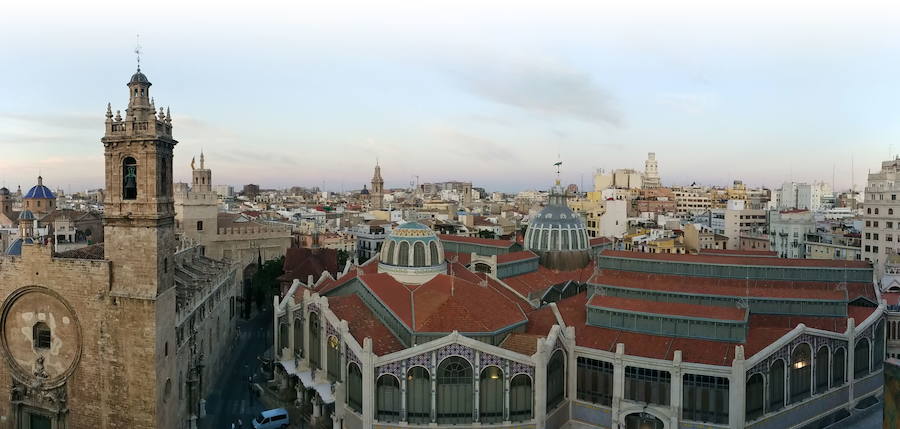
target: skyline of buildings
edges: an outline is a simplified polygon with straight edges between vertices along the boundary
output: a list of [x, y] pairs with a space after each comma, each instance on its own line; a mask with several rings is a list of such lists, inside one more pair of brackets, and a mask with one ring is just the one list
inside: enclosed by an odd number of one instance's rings
[[[893, 67], [900, 68], [900, 49], [882, 42], [900, 34], [893, 21], [860, 6], [857, 15], [823, 5], [810, 20], [791, 20], [791, 5], [757, 3], [739, 19], [720, 16], [718, 6], [638, 8], [631, 6], [499, 4], [461, 1], [439, 15], [420, 4], [362, 4], [352, 12], [329, 6], [285, 5], [274, 14], [257, 5], [179, 5], [178, 12], [162, 3], [92, 11], [91, 3], [67, 17], [71, 4], [44, 12], [19, 4], [7, 7], [11, 25], [0, 27], [2, 58], [14, 58], [17, 67], [0, 68], [0, 82], [10, 82], [0, 100], [0, 380], [0, 429], [216, 429], [226, 427], [361, 429], [871, 429], [894, 420], [900, 387], [890, 384], [900, 364], [900, 157], [874, 149], [900, 137], [891, 117]], [[125, 31], [138, 33], [136, 67], [119, 74]], [[148, 62], [140, 42], [155, 46]]]

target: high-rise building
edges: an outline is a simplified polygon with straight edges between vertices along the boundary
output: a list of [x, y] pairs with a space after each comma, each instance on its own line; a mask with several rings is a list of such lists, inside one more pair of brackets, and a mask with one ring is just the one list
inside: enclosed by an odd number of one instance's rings
[[643, 188], [656, 188], [661, 187], [661, 180], [659, 176], [657, 160], [656, 160], [654, 152], [649, 152], [647, 160], [645, 162], [645, 170], [643, 180]]
[[870, 173], [865, 191], [863, 207], [864, 209], [862, 218], [864, 222], [862, 242], [863, 250], [863, 258], [875, 264], [876, 275], [881, 275], [887, 256], [898, 254], [898, 247], [897, 242], [900, 238], [900, 190], [900, 157], [895, 159], [882, 162], [881, 170], [876, 173]]
[[383, 207], [384, 191], [383, 187], [385, 182], [381, 176], [381, 170], [380, 166], [377, 162], [376, 164], [373, 177], [371, 181], [371, 192], [370, 194], [371, 208], [375, 210], [381, 210]]
[[816, 211], [822, 208], [822, 201], [824, 197], [831, 195], [831, 186], [823, 182], [808, 184], [810, 183], [785, 182], [782, 187], [778, 192], [778, 207], [780, 210], [801, 209]]
[[260, 189], [259, 185], [253, 184], [248, 184], [243, 186], [242, 194], [250, 200], [254, 200], [259, 194]]

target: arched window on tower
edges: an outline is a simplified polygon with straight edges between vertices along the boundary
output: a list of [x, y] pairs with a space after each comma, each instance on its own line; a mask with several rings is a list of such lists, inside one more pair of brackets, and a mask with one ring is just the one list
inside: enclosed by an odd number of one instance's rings
[[123, 179], [122, 198], [126, 200], [133, 200], [137, 198], [137, 164], [135, 159], [131, 157], [126, 157], [123, 161], [123, 170], [122, 175]]

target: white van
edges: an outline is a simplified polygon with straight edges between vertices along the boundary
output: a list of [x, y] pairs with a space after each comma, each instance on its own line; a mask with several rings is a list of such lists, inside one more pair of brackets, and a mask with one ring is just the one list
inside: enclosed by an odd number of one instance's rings
[[279, 429], [286, 428], [289, 423], [289, 417], [287, 411], [282, 408], [274, 409], [263, 411], [253, 420], [252, 425], [254, 429]]

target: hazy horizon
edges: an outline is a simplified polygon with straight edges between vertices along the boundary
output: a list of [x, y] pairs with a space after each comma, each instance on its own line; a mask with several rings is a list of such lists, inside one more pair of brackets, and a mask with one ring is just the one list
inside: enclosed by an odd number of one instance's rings
[[647, 152], [656, 152], [663, 184], [729, 185], [733, 180], [776, 189], [784, 181], [826, 181], [843, 190], [850, 186], [852, 157], [856, 190], [864, 187], [867, 174], [900, 149], [900, 124], [897, 119], [900, 32], [893, 11], [872, 2], [833, 7], [811, 2], [726, 5], [715, 2], [636, 2], [627, 6], [602, 6], [592, 2], [489, 2], [418, 3], [398, 2], [335, 2], [328, 7], [260, 2], [239, 6], [157, 2], [109, 6], [90, 2], [43, 8], [22, 4], [6, 5], [0, 28], [0, 54], [8, 66], [0, 69], [0, 185], [30, 189], [40, 171], [47, 186], [75, 191], [103, 186], [102, 134], [106, 104], [123, 111], [127, 102], [126, 82], [135, 69], [135, 34], [141, 33], [142, 69], [150, 80], [157, 106], [171, 106], [176, 147], [175, 181], [188, 181], [190, 159], [204, 151], [216, 185], [256, 183], [265, 188], [320, 187], [332, 191], [358, 189], [368, 183], [377, 157], [387, 188], [405, 187], [418, 176], [419, 183], [460, 180], [494, 191], [547, 189], [555, 177], [552, 162], [563, 160], [562, 182], [590, 186], [594, 169], [642, 168]]

